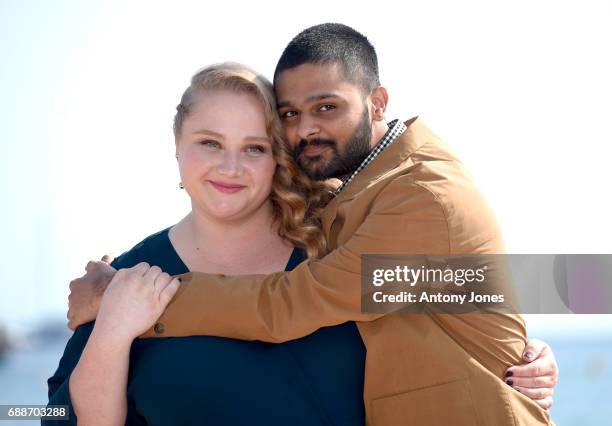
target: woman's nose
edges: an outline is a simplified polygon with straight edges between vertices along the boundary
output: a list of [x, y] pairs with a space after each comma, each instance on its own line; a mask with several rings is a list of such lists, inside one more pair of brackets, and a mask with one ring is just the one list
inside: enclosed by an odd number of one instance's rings
[[243, 166], [241, 162], [240, 154], [239, 152], [225, 151], [222, 155], [221, 160], [217, 167], [218, 172], [223, 175], [229, 177], [241, 177], [243, 170]]

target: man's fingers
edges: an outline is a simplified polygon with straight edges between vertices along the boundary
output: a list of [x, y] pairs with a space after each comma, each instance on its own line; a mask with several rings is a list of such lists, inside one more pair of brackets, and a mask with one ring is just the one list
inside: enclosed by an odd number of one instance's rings
[[[103, 257], [101, 262], [100, 261], [90, 260], [87, 264], [85, 268], [86, 272], [90, 272], [98, 268], [100, 268], [100, 263], [102, 262], [109, 264], [108, 263], [110, 262], [105, 261]], [[105, 257], [107, 256], [106, 254]]]
[[111, 255], [105, 254], [101, 259], [102, 262], [108, 263], [110, 264], [113, 259], [113, 257]]
[[179, 278], [175, 277], [161, 290], [160, 295], [160, 301], [164, 309], [172, 299], [180, 287], [180, 283]]
[[544, 355], [544, 351], [548, 350], [548, 345], [544, 342], [540, 340], [536, 339], [530, 339], [527, 343], [524, 350], [522, 355], [523, 359], [527, 362], [531, 362], [537, 359], [541, 356]]
[[535, 400], [535, 402], [543, 408], [548, 410], [549, 409], [552, 407], [553, 403], [553, 399], [551, 396], [540, 400]]
[[511, 386], [515, 386], [529, 388], [553, 388], [556, 384], [553, 376], [527, 377], [513, 377], [515, 376], [506, 378], [506, 383]]

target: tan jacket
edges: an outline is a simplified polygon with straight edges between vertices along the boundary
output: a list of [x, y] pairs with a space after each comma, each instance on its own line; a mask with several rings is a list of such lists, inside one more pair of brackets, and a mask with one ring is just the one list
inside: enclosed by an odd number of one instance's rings
[[503, 253], [503, 243], [494, 217], [461, 163], [418, 117], [407, 122], [408, 129], [359, 174], [325, 209], [322, 222], [330, 253], [322, 259], [304, 262], [290, 272], [236, 277], [191, 273], [183, 276], [183, 285], [155, 327], [142, 337], [201, 335], [213, 335], [240, 339], [282, 342], [305, 336], [322, 327], [356, 320], [367, 351], [365, 370], [364, 399], [367, 421], [370, 426], [421, 425], [525, 425], [550, 424], [548, 413], [528, 398], [506, 385], [502, 379], [506, 367], [519, 363], [526, 338], [525, 322], [517, 315], [477, 314], [445, 315], [410, 314], [381, 316], [361, 313], [360, 255], [366, 253], [421, 253], [426, 254]]

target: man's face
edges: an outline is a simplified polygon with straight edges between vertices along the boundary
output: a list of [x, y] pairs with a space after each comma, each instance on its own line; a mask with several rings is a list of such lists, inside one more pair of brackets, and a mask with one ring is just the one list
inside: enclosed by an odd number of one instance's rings
[[279, 112], [283, 125], [286, 140], [291, 148], [294, 157], [304, 172], [313, 179], [320, 180], [346, 175], [356, 169], [371, 150], [372, 129], [369, 111], [362, 89], [354, 83], [347, 81], [339, 64], [316, 65], [312, 64], [304, 64], [282, 72], [276, 79], [276, 92]]

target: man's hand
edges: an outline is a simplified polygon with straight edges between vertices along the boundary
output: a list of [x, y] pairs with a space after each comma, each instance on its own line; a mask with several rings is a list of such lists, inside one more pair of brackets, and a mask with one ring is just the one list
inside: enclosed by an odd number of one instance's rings
[[105, 290], [115, 274], [117, 270], [110, 266], [110, 256], [104, 255], [101, 261], [90, 261], [85, 268], [86, 274], [79, 278], [72, 280], [69, 287], [71, 291], [68, 297], [68, 305], [69, 307], [67, 315], [68, 321], [68, 327], [73, 330], [85, 323], [92, 321], [96, 318], [100, 305], [101, 300]]
[[542, 407], [548, 409], [552, 406], [554, 389], [558, 381], [558, 367], [552, 349], [544, 342], [536, 339], [532, 339], [528, 341], [523, 354], [523, 358], [526, 364], [510, 367], [506, 372], [506, 383], [532, 399]]

